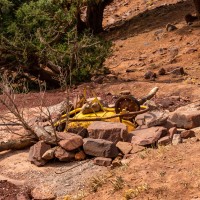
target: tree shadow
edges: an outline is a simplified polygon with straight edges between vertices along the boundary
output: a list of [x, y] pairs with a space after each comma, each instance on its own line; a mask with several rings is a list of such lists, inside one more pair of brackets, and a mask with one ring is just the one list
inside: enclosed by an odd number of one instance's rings
[[182, 1], [175, 4], [165, 5], [160, 6], [155, 8], [151, 10], [147, 10], [137, 15], [126, 21], [122, 22], [117, 22], [111, 25], [106, 27], [107, 32], [108, 31], [105, 35], [107, 39], [115, 40], [120, 39], [124, 39], [143, 33], [149, 32], [157, 29], [164, 28], [168, 23], [172, 24], [176, 24], [182, 22], [184, 22], [184, 18], [186, 14], [195, 12], [195, 9], [191, 0], [186, 0], [188, 1]]

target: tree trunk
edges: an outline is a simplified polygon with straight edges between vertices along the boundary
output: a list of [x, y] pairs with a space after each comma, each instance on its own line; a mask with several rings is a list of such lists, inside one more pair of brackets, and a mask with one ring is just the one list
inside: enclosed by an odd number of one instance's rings
[[5, 141], [1, 141], [0, 144], [0, 153], [1, 151], [10, 150], [17, 150], [24, 149], [28, 147], [33, 145], [35, 142], [35, 140], [30, 138], [24, 138], [22, 139], [11, 140]]
[[200, 18], [200, 0], [193, 0], [195, 7], [198, 18]]
[[87, 9], [86, 22], [87, 28], [88, 28], [95, 34], [102, 32], [103, 30], [102, 24], [103, 20], [103, 14], [105, 7], [113, 1], [114, 0], [105, 0], [103, 1], [99, 1], [99, 3], [97, 3], [94, 1], [92, 1], [88, 2]]

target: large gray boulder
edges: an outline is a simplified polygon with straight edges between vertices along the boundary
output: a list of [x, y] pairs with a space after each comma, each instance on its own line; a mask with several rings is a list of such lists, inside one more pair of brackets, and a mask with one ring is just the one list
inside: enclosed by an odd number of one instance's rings
[[110, 141], [115, 143], [115, 144], [119, 141], [124, 141], [126, 138], [128, 134], [126, 125], [122, 123], [116, 122], [107, 122], [97, 121], [95, 122], [94, 122], [89, 126], [87, 130], [88, 130], [89, 138], [98, 139], [102, 139]]
[[84, 143], [83, 146], [84, 152], [88, 155], [99, 157], [113, 158], [117, 156], [119, 152], [118, 149], [114, 143], [106, 140], [100, 139], [85, 138], [84, 140], [83, 138]]
[[179, 108], [172, 113], [169, 118], [170, 118], [170, 120], [176, 123], [178, 128], [191, 129], [200, 126], [200, 101], [193, 103]]

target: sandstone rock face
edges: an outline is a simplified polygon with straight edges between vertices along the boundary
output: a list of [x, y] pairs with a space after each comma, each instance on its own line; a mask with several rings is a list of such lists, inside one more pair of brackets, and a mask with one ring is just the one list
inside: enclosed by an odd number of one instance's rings
[[60, 138], [64, 138], [59, 142], [59, 146], [60, 146], [64, 149], [68, 151], [71, 151], [76, 149], [82, 146], [83, 144], [83, 140], [81, 136], [71, 133], [67, 133], [61, 132], [63, 133], [58, 133], [58, 137]]
[[137, 124], [141, 126], [142, 125], [146, 125], [147, 127], [158, 126], [162, 125], [166, 123], [168, 118], [168, 113], [160, 111], [152, 111], [147, 113], [141, 114], [136, 116], [135, 120], [137, 123]]
[[200, 102], [196, 102], [194, 103], [188, 105], [179, 108], [174, 112], [170, 115], [171, 122], [172, 121], [176, 123], [178, 128], [191, 129], [200, 126]]
[[106, 166], [106, 167], [112, 164], [112, 159], [111, 158], [97, 157], [94, 159], [94, 164], [102, 166]]
[[42, 158], [42, 156], [45, 152], [51, 148], [51, 146], [47, 144], [43, 141], [40, 141], [38, 142], [30, 148], [29, 155], [29, 161], [34, 164], [38, 166], [42, 166], [46, 164], [47, 161]]
[[128, 134], [126, 125], [123, 124], [118, 122], [106, 122], [96, 121], [98, 122], [93, 122], [88, 128], [88, 133], [90, 138], [97, 139], [102, 139], [110, 141], [115, 143], [115, 144], [119, 141], [123, 141], [126, 139], [127, 135]]
[[80, 160], [84, 160], [86, 158], [86, 154], [83, 152], [85, 151], [81, 151], [75, 154], [75, 160], [80, 161]]
[[123, 142], [119, 141], [116, 145], [123, 154], [125, 155], [129, 153], [131, 152], [129, 151], [131, 151], [133, 147], [131, 143], [125, 142]]
[[85, 153], [92, 156], [100, 157], [113, 158], [117, 156], [119, 152], [115, 144], [112, 142], [106, 140], [100, 139], [85, 138], [83, 141], [84, 141], [83, 148]]
[[60, 147], [58, 147], [55, 152], [55, 157], [59, 159], [60, 161], [64, 161], [68, 162], [74, 159], [75, 157], [75, 153], [71, 152], [68, 152], [64, 149]]
[[129, 139], [132, 144], [143, 146], [154, 144], [156, 142], [162, 137], [166, 136], [167, 134], [168, 133], [166, 128], [157, 126], [159, 127], [153, 127], [145, 129], [137, 130], [131, 132], [130, 135], [132, 135], [132, 139], [130, 136]]
[[175, 127], [171, 128], [169, 130], [169, 135], [172, 140], [174, 134], [177, 134], [177, 128]]

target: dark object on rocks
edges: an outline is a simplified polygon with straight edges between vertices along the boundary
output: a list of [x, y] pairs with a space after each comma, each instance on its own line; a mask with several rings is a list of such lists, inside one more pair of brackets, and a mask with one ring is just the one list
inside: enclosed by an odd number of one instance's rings
[[44, 142], [44, 141], [40, 141], [38, 142], [31, 147], [29, 153], [29, 161], [34, 164], [38, 166], [42, 166], [46, 164], [47, 160], [44, 160], [42, 157], [45, 152], [51, 148], [52, 147]]
[[186, 139], [193, 137], [195, 137], [195, 132], [191, 130], [184, 130], [186, 131], [182, 131], [180, 135], [181, 135], [181, 138]]
[[87, 130], [88, 130], [89, 137], [95, 139], [103, 139], [116, 143], [119, 141], [123, 141], [126, 139], [127, 135], [128, 134], [126, 125], [123, 124], [118, 122], [107, 122], [98, 121], [94, 122], [89, 126]]
[[159, 75], [166, 75], [166, 70], [163, 68], [161, 68], [158, 72]]
[[64, 161], [68, 162], [74, 159], [75, 157], [75, 153], [71, 152], [68, 152], [64, 149], [60, 147], [58, 147], [55, 152], [55, 157], [59, 159], [60, 161]]
[[94, 159], [94, 164], [101, 166], [105, 166], [106, 167], [111, 165], [112, 163], [112, 159], [110, 158], [98, 157]]
[[169, 32], [173, 31], [177, 29], [177, 27], [171, 24], [167, 24], [166, 26], [166, 30]]
[[81, 136], [71, 133], [65, 132], [61, 132], [63, 133], [58, 133], [58, 137], [63, 139], [59, 142], [59, 146], [60, 146], [65, 149], [65, 150], [70, 151], [74, 150], [82, 146], [83, 144], [83, 140]]
[[112, 142], [101, 139], [98, 139], [86, 138], [82, 140], [84, 141], [83, 148], [86, 154], [93, 156], [99, 157], [114, 158], [118, 155], [119, 152], [115, 144]]
[[159, 126], [161, 127], [157, 126], [159, 127], [153, 127], [145, 129], [137, 130], [130, 132], [129, 135], [130, 135], [128, 139], [133, 144], [143, 146], [154, 144], [162, 137], [166, 136], [167, 134], [168, 133], [166, 128]]
[[149, 71], [145, 73], [144, 78], [147, 79], [153, 80], [157, 77], [156, 73], [152, 72], [153, 71]]
[[186, 23], [190, 25], [191, 24], [195, 21], [199, 20], [198, 19], [198, 17], [196, 16], [192, 16], [191, 14], [187, 14], [186, 16], [185, 14], [185, 19]]
[[132, 144], [127, 142], [123, 142], [119, 141], [116, 145], [123, 154], [125, 155], [129, 153], [130, 153], [130, 152], [132, 149]]

